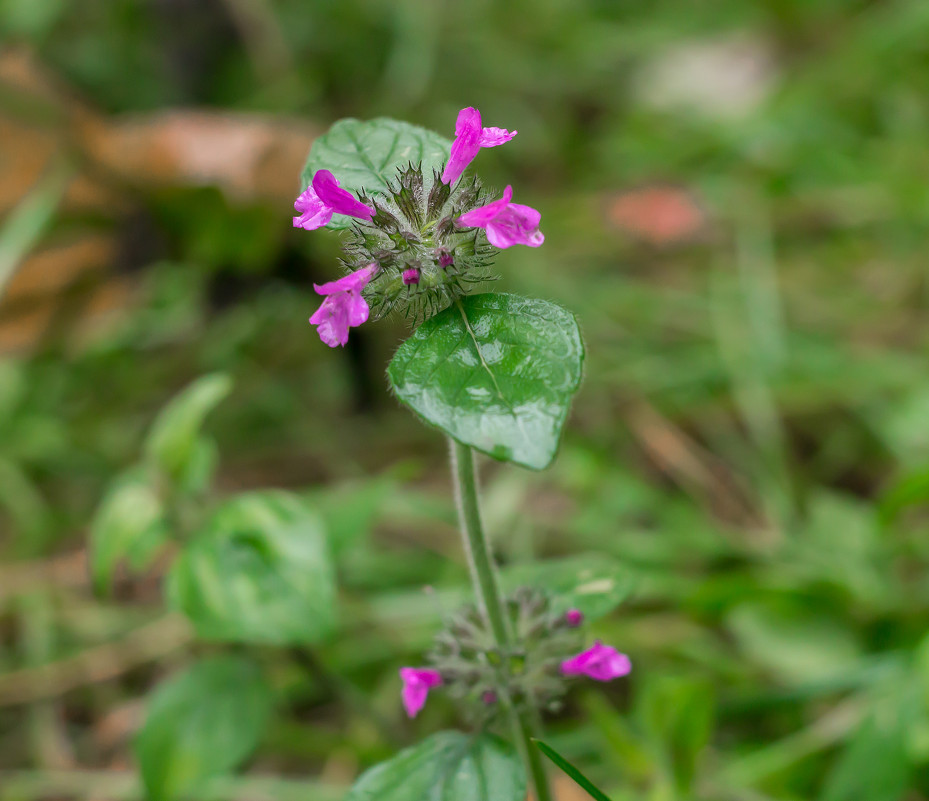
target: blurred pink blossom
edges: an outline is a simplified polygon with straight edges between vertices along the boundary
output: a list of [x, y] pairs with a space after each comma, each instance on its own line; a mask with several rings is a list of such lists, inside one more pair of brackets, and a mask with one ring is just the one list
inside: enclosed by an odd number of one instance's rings
[[580, 610], [572, 608], [565, 613], [565, 620], [570, 627], [576, 627], [580, 626], [584, 619], [584, 615]]
[[441, 673], [433, 669], [404, 667], [399, 672], [403, 684], [402, 697], [403, 704], [407, 713], [410, 718], [415, 717], [424, 706], [430, 689], [441, 685], [442, 681]]
[[613, 648], [603, 644], [598, 640], [591, 647], [568, 660], [562, 662], [561, 671], [564, 675], [571, 676], [585, 675], [598, 681], [608, 681], [628, 674], [631, 670], [631, 663], [629, 657]]

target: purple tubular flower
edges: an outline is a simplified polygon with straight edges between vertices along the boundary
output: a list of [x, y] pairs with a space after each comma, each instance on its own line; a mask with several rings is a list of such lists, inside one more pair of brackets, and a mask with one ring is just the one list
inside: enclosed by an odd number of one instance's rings
[[310, 323], [318, 326], [318, 332], [321, 340], [330, 347], [343, 346], [348, 342], [349, 328], [359, 326], [368, 320], [369, 312], [368, 304], [360, 294], [362, 290], [370, 281], [379, 267], [373, 263], [337, 280], [313, 287], [317, 293], [326, 297], [319, 309], [309, 319]]
[[583, 614], [580, 610], [571, 608], [565, 614], [564, 619], [568, 626], [574, 628], [580, 626], [584, 618]]
[[493, 127], [483, 128], [480, 112], [476, 108], [466, 107], [459, 112], [456, 123], [456, 137], [452, 145], [449, 158], [441, 178], [442, 183], [447, 184], [455, 183], [482, 147], [495, 147], [508, 141], [516, 135], [517, 131], [510, 132], [505, 129]]
[[538, 229], [541, 217], [540, 212], [525, 205], [512, 203], [512, 187], [507, 185], [501, 198], [486, 205], [467, 212], [459, 217], [457, 221], [462, 226], [484, 228], [489, 242], [497, 248], [504, 249], [517, 244], [538, 247], [544, 242], [544, 236]]
[[420, 279], [420, 270], [414, 267], [407, 269], [402, 272], [402, 281], [404, 285], [418, 284]]
[[585, 675], [598, 681], [608, 681], [628, 674], [631, 670], [631, 663], [628, 656], [620, 653], [613, 648], [603, 644], [598, 640], [588, 649], [561, 663], [561, 671], [564, 675], [571, 676]]
[[346, 190], [341, 188], [332, 173], [327, 170], [320, 170], [315, 173], [310, 186], [298, 197], [293, 205], [299, 216], [293, 218], [293, 226], [312, 230], [328, 225], [334, 213], [338, 213], [370, 220], [374, 215], [374, 210], [359, 201]]
[[403, 683], [402, 696], [402, 702], [409, 717], [414, 718], [424, 706], [430, 689], [442, 684], [442, 678], [439, 672], [432, 669], [405, 667], [398, 672]]

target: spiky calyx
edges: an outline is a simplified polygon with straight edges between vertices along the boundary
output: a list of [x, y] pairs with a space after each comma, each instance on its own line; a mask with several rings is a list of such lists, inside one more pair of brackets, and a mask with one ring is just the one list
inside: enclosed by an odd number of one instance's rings
[[353, 271], [372, 263], [379, 265], [377, 272], [362, 294], [369, 306], [371, 319], [377, 319], [396, 311], [418, 323], [447, 307], [456, 299], [475, 290], [479, 285], [495, 279], [490, 270], [495, 250], [481, 228], [462, 228], [455, 223], [459, 216], [487, 201], [488, 197], [477, 177], [459, 181], [454, 188], [442, 183], [437, 170], [425, 177], [420, 166], [411, 164], [399, 170], [388, 194], [361, 195], [361, 201], [376, 210], [371, 221], [356, 220], [348, 232], [343, 246], [345, 267]]
[[583, 633], [570, 623], [564, 614], [554, 614], [548, 595], [540, 590], [526, 587], [517, 589], [505, 602], [514, 639], [509, 651], [503, 652], [497, 647], [494, 635], [480, 611], [472, 606], [465, 608], [452, 618], [436, 638], [427, 662], [442, 675], [444, 688], [451, 696], [463, 702], [467, 710], [476, 719], [486, 721], [496, 716], [502, 698], [522, 709], [557, 711], [568, 684], [560, 669], [561, 663], [578, 651], [583, 641]]

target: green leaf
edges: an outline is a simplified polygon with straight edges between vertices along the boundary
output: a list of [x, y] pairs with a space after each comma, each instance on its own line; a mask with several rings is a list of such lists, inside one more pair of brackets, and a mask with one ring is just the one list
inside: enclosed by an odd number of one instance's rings
[[708, 681], [687, 676], [663, 676], [647, 679], [637, 701], [636, 714], [658, 753], [664, 754], [659, 762], [663, 770], [669, 773], [681, 797], [690, 797], [700, 759], [713, 732], [716, 706], [713, 686]]
[[912, 769], [907, 751], [905, 714], [884, 716], [871, 715], [852, 738], [827, 777], [822, 795], [822, 801], [899, 801], [907, 795]]
[[472, 295], [423, 323], [399, 348], [388, 368], [388, 377], [399, 398], [425, 419], [458, 440], [496, 458], [536, 469], [546, 468], [554, 458], [572, 397], [580, 385], [584, 352], [580, 332], [573, 314], [553, 303], [505, 294]]
[[126, 557], [136, 570], [143, 569], [162, 543], [167, 539], [162, 503], [145, 469], [134, 469], [115, 481], [101, 503], [90, 527], [90, 567], [95, 589], [98, 593], [106, 593], [111, 589], [113, 575], [117, 564]]
[[518, 754], [509, 744], [489, 734], [471, 736], [456, 732], [440, 732], [366, 772], [350, 790], [345, 801], [524, 801], [526, 794], [526, 775]]
[[46, 229], [51, 223], [74, 173], [74, 167], [63, 162], [59, 162], [41, 178], [20, 203], [4, 218], [0, 233], [0, 297], [1, 299], [8, 283], [26, 256], [39, 242]]
[[0, 512], [6, 512], [14, 525], [14, 536], [17, 529], [22, 537], [41, 537], [53, 520], [51, 508], [33, 481], [18, 463], [0, 456]]
[[[438, 134], [418, 126], [388, 118], [381, 118], [365, 121], [350, 118], [338, 121], [323, 135], [314, 141], [301, 176], [301, 188], [305, 190], [317, 170], [326, 169], [332, 172], [343, 188], [357, 195], [363, 191], [370, 195], [389, 193], [389, 184], [395, 180], [398, 169], [410, 163], [421, 163], [428, 187], [430, 174], [433, 169], [441, 171], [449, 154], [451, 142]], [[353, 218], [336, 213], [327, 227], [335, 229], [348, 228]]]
[[0, 419], [6, 427], [24, 396], [27, 383], [24, 366], [7, 358], [0, 360]]
[[810, 682], [830, 680], [845, 674], [861, 661], [862, 653], [856, 634], [843, 620], [823, 612], [817, 612], [795, 598], [771, 598], [766, 602], [745, 602], [731, 609], [727, 616], [727, 626], [750, 661], [760, 664], [787, 684], [800, 685]]
[[228, 395], [232, 387], [231, 379], [225, 374], [211, 374], [200, 377], [169, 402], [156, 419], [146, 440], [145, 449], [149, 457], [172, 477], [176, 479], [185, 478], [191, 471], [196, 472], [198, 468], [190, 463], [203, 459], [203, 448], [199, 434], [207, 414]]
[[261, 643], [279, 645], [316, 642], [328, 635], [334, 627], [335, 580], [322, 525], [317, 517], [303, 502], [288, 493], [271, 491], [244, 494], [223, 505], [176, 559], [168, 579], [168, 601], [189, 618], [202, 638], [215, 641]]
[[176, 477], [177, 486], [184, 492], [190, 494], [202, 493], [209, 489], [219, 461], [219, 450], [215, 441], [211, 438], [201, 436], [195, 438], [187, 459], [181, 472]]
[[924, 466], [904, 473], [891, 483], [880, 499], [878, 509], [881, 522], [886, 525], [892, 524], [904, 511], [913, 506], [929, 504], [929, 468]]
[[633, 589], [635, 582], [633, 575], [609, 555], [588, 553], [557, 560], [549, 560], [511, 566], [502, 571], [501, 580], [506, 591], [510, 592], [521, 586], [528, 586], [546, 590], [554, 596], [552, 606], [554, 611], [560, 613], [572, 608], [580, 610], [588, 621], [600, 618], [608, 614], [621, 604]]
[[156, 689], [149, 702], [146, 720], [135, 741], [135, 752], [140, 765], [142, 780], [150, 801], [168, 801], [196, 790], [204, 780], [231, 771], [251, 753], [259, 742], [272, 710], [272, 696], [257, 667], [250, 662], [238, 657], [219, 657], [198, 662], [185, 672], [171, 678]]
[[539, 740], [534, 740], [537, 747], [557, 766], [596, 801], [610, 801], [609, 797], [598, 788], [577, 768], [547, 744]]
[[328, 486], [310, 495], [312, 503], [324, 520], [328, 540], [333, 553], [337, 557], [353, 546], [364, 541], [374, 525], [381, 508], [392, 493], [397, 491], [397, 483], [388, 477], [358, 484], [335, 486]]

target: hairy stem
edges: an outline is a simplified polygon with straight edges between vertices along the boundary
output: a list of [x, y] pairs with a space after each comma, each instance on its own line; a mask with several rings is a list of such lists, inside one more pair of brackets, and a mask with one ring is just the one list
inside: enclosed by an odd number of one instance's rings
[[[478, 602], [489, 624], [500, 652], [505, 655], [510, 649], [512, 638], [498, 579], [489, 544], [483, 528], [479, 508], [478, 485], [472, 448], [450, 439], [452, 464], [461, 531], [468, 558], [471, 576]], [[517, 708], [505, 698], [509, 711], [514, 734], [533, 786], [536, 801], [553, 801], [542, 759], [532, 740], [536, 735], [534, 722], [530, 714]]]

